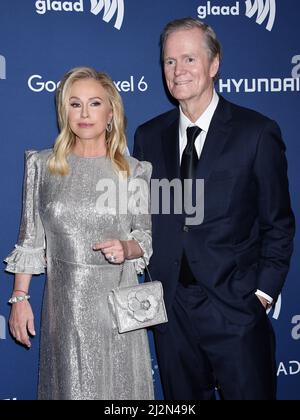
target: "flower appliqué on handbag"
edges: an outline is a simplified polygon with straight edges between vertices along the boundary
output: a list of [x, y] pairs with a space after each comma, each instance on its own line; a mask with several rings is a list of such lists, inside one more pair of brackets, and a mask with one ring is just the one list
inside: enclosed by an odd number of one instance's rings
[[144, 322], [148, 320], [152, 320], [158, 312], [159, 306], [159, 300], [153, 295], [141, 290], [142, 291], [132, 292], [128, 294], [128, 307], [132, 312], [133, 318], [140, 322]]

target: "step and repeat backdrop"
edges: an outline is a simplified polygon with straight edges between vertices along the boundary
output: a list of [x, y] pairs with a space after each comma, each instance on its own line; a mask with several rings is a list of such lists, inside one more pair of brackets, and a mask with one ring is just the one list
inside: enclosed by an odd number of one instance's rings
[[[56, 88], [63, 74], [73, 67], [88, 65], [110, 74], [122, 96], [128, 120], [128, 144], [131, 152], [133, 144], [133, 134], [139, 124], [173, 107], [165, 94], [159, 56], [159, 36], [164, 25], [172, 19], [190, 16], [206, 21], [215, 29], [223, 47], [223, 57], [220, 80], [216, 84], [217, 91], [231, 101], [257, 110], [276, 120], [281, 127], [287, 148], [291, 196], [296, 219], [300, 220], [299, 130], [300, 112], [300, 2], [296, 0], [211, 0], [74, 0], [64, 1], [42, 0], [0, 0], [0, 181], [1, 185], [0, 212], [0, 256], [2, 261], [13, 247], [17, 239], [21, 210], [24, 151], [30, 149], [38, 150], [51, 147], [57, 134], [54, 98]], [[300, 281], [299, 234], [297, 234], [293, 259], [285, 288], [276, 305], [269, 314], [277, 334], [278, 398], [284, 400], [289, 399], [300, 400]], [[38, 333], [30, 351], [16, 345], [8, 330], [9, 307], [7, 303], [13, 283], [13, 276], [5, 272], [5, 265], [1, 264], [0, 289], [0, 399], [36, 400], [39, 339]], [[35, 314], [37, 333], [40, 320], [41, 302], [45, 278], [35, 276], [32, 281], [31, 300]], [[152, 335], [149, 332], [153, 361], [153, 373], [157, 399], [163, 399]]]

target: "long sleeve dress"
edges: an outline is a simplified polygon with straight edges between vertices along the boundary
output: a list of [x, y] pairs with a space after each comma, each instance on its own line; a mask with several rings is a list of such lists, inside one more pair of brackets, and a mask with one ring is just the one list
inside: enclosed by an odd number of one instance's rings
[[[154, 399], [150, 351], [146, 330], [140, 330], [123, 334], [118, 333], [108, 297], [113, 287], [137, 284], [137, 274], [144, 269], [143, 259], [128, 261], [121, 265], [109, 263], [99, 251], [95, 252], [92, 247], [96, 242], [112, 239], [129, 240], [136, 239], [143, 250], [146, 263], [152, 253], [150, 214], [140, 214], [130, 197], [125, 211], [118, 175], [115, 171], [110, 160], [105, 157], [85, 158], [70, 154], [67, 158], [70, 168], [69, 176], [52, 176], [47, 169], [47, 159], [52, 150], [45, 150], [40, 152], [32, 151], [26, 153], [26, 166], [24, 186], [23, 212], [18, 243], [13, 251], [7, 258], [7, 271], [15, 273], [42, 274], [47, 267], [47, 279], [44, 292], [41, 327], [40, 361], [38, 398], [42, 400], [75, 400]], [[131, 173], [127, 183], [141, 181], [146, 188], [140, 188], [141, 201], [149, 205], [149, 185], [151, 173], [151, 164], [128, 157]], [[136, 193], [131, 186], [131, 197]]]

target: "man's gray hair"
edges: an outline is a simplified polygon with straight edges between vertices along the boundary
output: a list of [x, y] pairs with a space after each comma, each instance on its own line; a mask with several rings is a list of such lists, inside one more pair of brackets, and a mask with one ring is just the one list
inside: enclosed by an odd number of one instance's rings
[[[218, 56], [221, 61], [221, 46], [217, 38], [215, 31], [210, 26], [205, 23], [194, 18], [189, 17], [170, 21], [165, 27], [161, 35], [160, 43], [161, 47], [161, 55], [162, 63], [164, 60], [164, 51], [166, 42], [169, 35], [177, 31], [182, 30], [190, 30], [196, 28], [200, 29], [204, 33], [205, 48], [207, 49], [210, 62], [212, 62], [214, 58]], [[220, 74], [217, 74], [213, 80], [217, 80]]]

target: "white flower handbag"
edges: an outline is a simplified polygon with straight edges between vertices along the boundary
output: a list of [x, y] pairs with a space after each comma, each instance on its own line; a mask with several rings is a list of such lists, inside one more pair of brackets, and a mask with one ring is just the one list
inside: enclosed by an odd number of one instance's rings
[[149, 276], [150, 282], [147, 282], [131, 286], [117, 288], [112, 290], [111, 296], [119, 333], [123, 333], [168, 322], [166, 310], [163, 295], [163, 289], [161, 281], [153, 281], [145, 261], [146, 270]]

